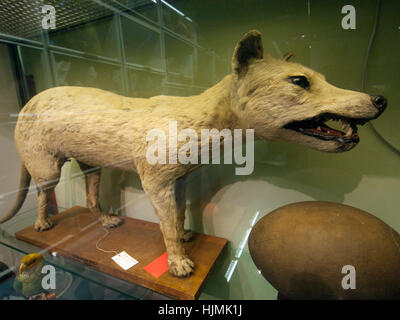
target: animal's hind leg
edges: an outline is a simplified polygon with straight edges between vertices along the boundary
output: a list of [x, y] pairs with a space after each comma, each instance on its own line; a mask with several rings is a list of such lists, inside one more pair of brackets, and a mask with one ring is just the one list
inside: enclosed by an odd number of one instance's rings
[[51, 195], [59, 180], [61, 172], [62, 161], [61, 160], [49, 155], [40, 154], [36, 154], [30, 157], [31, 161], [24, 161], [25, 166], [35, 182], [39, 190], [38, 203], [38, 217], [34, 225], [35, 231], [44, 231], [49, 229], [54, 225], [48, 216], [49, 203], [51, 199]]
[[100, 169], [89, 166], [81, 162], [78, 162], [81, 169], [85, 175], [86, 184], [87, 202], [87, 206], [92, 213], [101, 215], [101, 222], [105, 228], [112, 228], [117, 227], [123, 222], [121, 218], [114, 216], [108, 214], [101, 211], [98, 199], [99, 197], [100, 173]]
[[44, 231], [52, 228], [53, 224], [53, 223], [48, 216], [48, 212], [49, 204], [54, 187], [50, 188], [42, 189], [39, 188], [38, 205], [38, 217], [36, 221], [35, 220], [34, 229], [37, 231]]

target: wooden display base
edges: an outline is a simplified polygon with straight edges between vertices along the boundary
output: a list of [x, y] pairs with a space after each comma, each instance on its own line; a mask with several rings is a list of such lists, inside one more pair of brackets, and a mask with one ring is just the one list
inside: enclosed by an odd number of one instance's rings
[[166, 252], [162, 235], [158, 224], [122, 216], [124, 223], [116, 229], [111, 229], [109, 234], [99, 243], [99, 247], [105, 250], [111, 250], [119, 252], [124, 251], [140, 262], [126, 271], [125, 271], [110, 258], [116, 253], [106, 253], [96, 249], [96, 242], [105, 236], [105, 232], [98, 220], [99, 216], [92, 214], [88, 209], [81, 207], [74, 207], [51, 217], [55, 224], [53, 228], [44, 232], [36, 232], [31, 226], [19, 231], [15, 235], [17, 239], [25, 241], [39, 247], [85, 264], [103, 272], [153, 290], [165, 295], [178, 299], [196, 299], [212, 267], [221, 253], [227, 242], [225, 239], [196, 233], [192, 241], [184, 244], [186, 252], [196, 264], [195, 271], [191, 276], [184, 278], [178, 278], [170, 275], [168, 271], [156, 278], [142, 268], [147, 265]]

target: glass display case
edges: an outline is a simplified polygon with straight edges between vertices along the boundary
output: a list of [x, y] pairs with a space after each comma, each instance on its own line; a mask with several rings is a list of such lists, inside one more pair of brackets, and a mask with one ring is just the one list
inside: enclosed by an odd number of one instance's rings
[[2, 262], [9, 266], [13, 266], [10, 269], [2, 270], [0, 278], [5, 280], [0, 281], [0, 295], [1, 299], [10, 300], [22, 300], [28, 298], [14, 290], [13, 285], [15, 278], [9, 273], [16, 273], [21, 259], [28, 254], [34, 252], [40, 252], [45, 258], [44, 264], [54, 266], [56, 271], [56, 295], [55, 299], [68, 300], [150, 300], [154, 299], [159, 300], [168, 300], [172, 299], [146, 288], [131, 283], [96, 270], [91, 267], [48, 251], [50, 248], [42, 249], [35, 246], [19, 240], [15, 238], [14, 233], [32, 224], [35, 220], [36, 210], [31, 210], [21, 214], [12, 221], [5, 223], [1, 231], [0, 248], [2, 256]]
[[[292, 141], [274, 141], [286, 133], [275, 134], [274, 139], [255, 138], [253, 171], [247, 175], [237, 175], [237, 165], [231, 162], [205, 165], [186, 174], [186, 199], [180, 213], [186, 216], [185, 228], [210, 237], [218, 247], [191, 298], [206, 299], [276, 299], [279, 291], [263, 275], [249, 251], [248, 239], [255, 224], [272, 211], [290, 203], [306, 201], [325, 201], [352, 206], [372, 214], [399, 233], [400, 227], [398, 191], [400, 187], [400, 136], [396, 120], [400, 120], [398, 77], [399, 2], [386, 0], [352, 1], [349, 9], [343, 1], [287, 0], [279, 1], [139, 0], [21, 1], [5, 0], [0, 3], [0, 219], [13, 207], [19, 189], [21, 158], [15, 143], [15, 130], [21, 110], [36, 95], [56, 87], [102, 88], [112, 96], [93, 95], [106, 106], [112, 99], [122, 101], [117, 109], [132, 111], [135, 100], [138, 106], [148, 103], [153, 111], [138, 110], [140, 125], [135, 132], [144, 131], [158, 111], [160, 123], [171, 115], [162, 108], [169, 105], [165, 97], [180, 96], [171, 102], [177, 115], [192, 113], [181, 117], [193, 122], [195, 117], [212, 118], [225, 124], [222, 111], [210, 116], [209, 108], [229, 77], [237, 76], [241, 85], [241, 71], [235, 74], [235, 62], [244, 73], [253, 68], [253, 60], [272, 57], [282, 62], [287, 53], [294, 54], [287, 63], [296, 62], [325, 76], [310, 79], [306, 89], [326, 80], [335, 87], [387, 98], [388, 108], [380, 115], [364, 117], [369, 122], [357, 128], [360, 142], [353, 150], [341, 153], [321, 152]], [[24, 203], [15, 217], [0, 225], [0, 261], [17, 273], [21, 258], [33, 252], [42, 253], [46, 264], [54, 266], [58, 273], [57, 299], [177, 299], [173, 291], [156, 290], [163, 282], [155, 276], [150, 286], [146, 281], [135, 281], [86, 263], [69, 255], [57, 255], [51, 248], [17, 239], [16, 233], [34, 225], [39, 211], [37, 183], [34, 178]], [[98, 192], [101, 210], [134, 221], [144, 221], [143, 230], [159, 223], [160, 206], [151, 197], [150, 184], [141, 173], [98, 165], [101, 175]], [[87, 206], [87, 176], [80, 160], [73, 156], [66, 156], [62, 163], [60, 180], [49, 198], [49, 213], [53, 218], [68, 209]], [[275, 67], [267, 67], [256, 84], [245, 88], [246, 94], [228, 105], [241, 104], [231, 117], [242, 117], [254, 93], [259, 94], [275, 80], [260, 78]], [[27, 299], [13, 291], [14, 276], [0, 283], [0, 299]], [[253, 28], [261, 33], [264, 56], [257, 56], [257, 48], [247, 43], [244, 35]], [[285, 88], [273, 98], [287, 94], [301, 95], [301, 106], [313, 100], [292, 88]], [[308, 75], [307, 70], [292, 68], [285, 79], [285, 85], [295, 77]], [[281, 116], [268, 112], [256, 116], [253, 127], [270, 122], [262, 118], [267, 113], [277, 119]], [[72, 113], [68, 120], [84, 119], [92, 110], [85, 107], [80, 114]], [[85, 234], [97, 246], [99, 239], [107, 248], [107, 233], [104, 238], [97, 233], [95, 238]], [[98, 150], [105, 154], [120, 143], [113, 137], [113, 143]], [[162, 185], [162, 173], [153, 175], [154, 184]], [[205, 92], [213, 92], [199, 103], [195, 99]], [[251, 126], [238, 121], [238, 128], [251, 130]], [[274, 101], [274, 108], [279, 108], [289, 102]], [[333, 114], [327, 103], [322, 115]], [[216, 105], [221, 106], [230, 98], [222, 97]], [[298, 121], [287, 109], [281, 113]], [[351, 116], [345, 109], [343, 118], [351, 122]], [[35, 139], [27, 135], [24, 139], [33, 144]], [[52, 11], [55, 16], [55, 25], [50, 24]], [[127, 134], [118, 139], [133, 140]], [[314, 114], [300, 121], [314, 119]], [[74, 219], [73, 226], [83, 222]], [[126, 98], [112, 98], [115, 94]], [[85, 95], [75, 101], [87, 99]]]

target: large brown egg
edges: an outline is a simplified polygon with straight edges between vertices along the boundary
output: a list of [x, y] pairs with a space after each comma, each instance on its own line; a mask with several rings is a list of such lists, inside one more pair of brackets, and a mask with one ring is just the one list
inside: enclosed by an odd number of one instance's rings
[[320, 201], [296, 203], [284, 206], [271, 212], [258, 221], [250, 234], [248, 243], [250, 252], [255, 264], [265, 278], [284, 296], [290, 299], [400, 299], [400, 235], [385, 223], [365, 211], [346, 205]]

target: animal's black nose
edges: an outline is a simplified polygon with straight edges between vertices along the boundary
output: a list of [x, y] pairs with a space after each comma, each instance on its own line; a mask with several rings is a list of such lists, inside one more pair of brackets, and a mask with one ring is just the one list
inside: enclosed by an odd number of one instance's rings
[[372, 100], [374, 106], [381, 112], [383, 112], [385, 109], [387, 105], [387, 99], [385, 97], [381, 96], [371, 96], [371, 100]]

